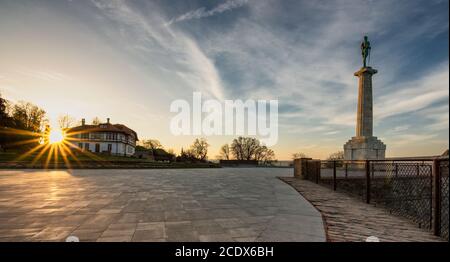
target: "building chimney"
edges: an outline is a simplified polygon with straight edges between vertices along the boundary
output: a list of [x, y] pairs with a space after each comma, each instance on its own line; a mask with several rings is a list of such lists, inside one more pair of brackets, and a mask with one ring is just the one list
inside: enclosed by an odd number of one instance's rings
[[107, 118], [107, 124], [110, 124], [110, 118]]
[[82, 118], [81, 123], [82, 121], [82, 126], [86, 125], [85, 124], [85, 118]]

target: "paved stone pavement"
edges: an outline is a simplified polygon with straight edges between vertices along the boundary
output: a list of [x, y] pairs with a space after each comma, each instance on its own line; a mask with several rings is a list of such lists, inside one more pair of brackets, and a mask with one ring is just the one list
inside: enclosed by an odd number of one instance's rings
[[221, 169], [98, 170], [48, 171], [36, 170], [16, 171], [0, 171], [0, 241], [64, 241], [70, 234], [79, 237], [81, 241], [326, 241], [323, 223], [320, 213], [291, 187], [275, 177], [291, 175], [293, 169], [275, 168], [223, 168]]
[[375, 236], [379, 238], [381, 242], [426, 242], [445, 241], [433, 235], [428, 231], [418, 228], [417, 225], [407, 219], [389, 214], [387, 210], [366, 203], [358, 199], [341, 192], [336, 192], [328, 188], [309, 181], [291, 177], [282, 177], [281, 179], [292, 186], [318, 209], [324, 217], [326, 228], [327, 240], [333, 242], [358, 242], [365, 241], [368, 236]]

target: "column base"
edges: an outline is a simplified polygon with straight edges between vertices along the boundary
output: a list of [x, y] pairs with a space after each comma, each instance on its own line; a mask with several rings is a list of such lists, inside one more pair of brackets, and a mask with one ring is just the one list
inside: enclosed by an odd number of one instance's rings
[[354, 137], [350, 140], [344, 145], [344, 160], [381, 160], [385, 159], [386, 145], [380, 140], [376, 137]]

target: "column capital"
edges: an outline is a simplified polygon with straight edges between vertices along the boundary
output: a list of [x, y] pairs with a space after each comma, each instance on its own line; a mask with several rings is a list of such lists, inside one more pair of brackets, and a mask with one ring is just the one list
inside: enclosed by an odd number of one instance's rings
[[378, 72], [377, 70], [372, 68], [373, 67], [362, 67], [360, 70], [354, 73], [354, 76], [358, 76], [358, 77], [364, 74], [368, 74], [373, 75], [377, 73]]

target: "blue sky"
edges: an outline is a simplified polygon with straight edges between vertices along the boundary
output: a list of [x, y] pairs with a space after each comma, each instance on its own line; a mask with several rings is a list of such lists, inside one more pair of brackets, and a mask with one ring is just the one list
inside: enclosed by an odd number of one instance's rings
[[[221, 99], [278, 99], [280, 106], [280, 140], [274, 148], [279, 159], [288, 159], [291, 153], [300, 151], [321, 158], [342, 149], [342, 145], [354, 135], [357, 94], [357, 79], [352, 74], [361, 67], [359, 44], [366, 33], [372, 44], [371, 66], [380, 71], [374, 78], [374, 134], [387, 143], [387, 156], [438, 154], [448, 148], [449, 82], [448, 40], [449, 33], [448, 1], [410, 0], [398, 1], [344, 0], [340, 1], [238, 0], [209, 1], [203, 0], [113, 1], [16, 1], [0, 0], [0, 7], [0, 92], [9, 99], [32, 101], [47, 109], [51, 118], [68, 113], [78, 118], [111, 117], [113, 121], [126, 124], [137, 131], [141, 137], [159, 138], [166, 147], [178, 149], [189, 144], [194, 137], [174, 137], [169, 134], [170, 102], [176, 99], [190, 99], [193, 91], [200, 91], [209, 96]], [[209, 137], [212, 147], [210, 155], [214, 156], [221, 145], [233, 137]]]

